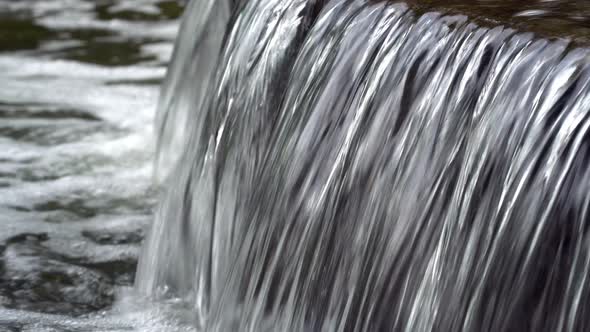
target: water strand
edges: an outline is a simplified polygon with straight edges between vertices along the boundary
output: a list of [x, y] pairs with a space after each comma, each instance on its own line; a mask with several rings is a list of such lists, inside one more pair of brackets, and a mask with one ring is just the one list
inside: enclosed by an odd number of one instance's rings
[[[590, 265], [588, 229], [589, 185], [590, 69], [587, 49], [569, 49], [566, 42], [550, 41], [502, 27], [481, 29], [464, 17], [428, 13], [418, 16], [405, 4], [374, 1], [249, 0], [240, 5], [199, 0], [189, 9], [161, 104], [160, 162], [175, 165], [140, 264], [137, 285], [144, 294], [181, 296], [194, 306], [199, 327], [208, 331], [576, 331], [588, 329], [588, 276]], [[182, 146], [182, 157], [176, 158], [174, 146]]]

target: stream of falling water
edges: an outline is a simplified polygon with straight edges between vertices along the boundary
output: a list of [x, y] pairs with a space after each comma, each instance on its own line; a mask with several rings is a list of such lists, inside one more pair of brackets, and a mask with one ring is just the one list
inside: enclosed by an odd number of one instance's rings
[[474, 25], [466, 17], [427, 13], [418, 15], [404, 3], [361, 0], [270, 0], [230, 1], [196, 0], [188, 11], [159, 107], [157, 177], [167, 188], [141, 258], [135, 285], [140, 292], [157, 298], [180, 297], [193, 312], [196, 326], [205, 331], [581, 331], [590, 330], [590, 239], [588, 229], [590, 198], [590, 77], [589, 52], [560, 40], [543, 39], [505, 27], [485, 28]]

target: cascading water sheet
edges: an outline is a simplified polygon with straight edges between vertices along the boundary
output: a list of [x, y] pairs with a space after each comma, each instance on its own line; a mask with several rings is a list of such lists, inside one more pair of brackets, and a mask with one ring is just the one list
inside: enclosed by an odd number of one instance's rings
[[550, 41], [502, 27], [482, 29], [464, 17], [427, 13], [419, 16], [405, 4], [362, 0], [255, 0], [236, 2], [196, 0], [187, 15], [160, 106], [160, 169], [167, 188], [140, 263], [136, 287], [148, 295], [181, 297], [193, 306], [198, 327], [206, 331], [580, 331], [589, 329], [590, 238], [587, 230], [590, 180], [590, 77], [589, 52], [560, 41]]

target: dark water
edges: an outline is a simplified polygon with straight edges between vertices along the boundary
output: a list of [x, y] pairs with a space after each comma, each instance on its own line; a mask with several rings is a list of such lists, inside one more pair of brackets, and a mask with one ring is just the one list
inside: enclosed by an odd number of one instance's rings
[[565, 37], [582, 44], [588, 44], [590, 40], [590, 2], [582, 0], [475, 0], [471, 1], [453, 0], [409, 0], [423, 11], [439, 10], [443, 12], [465, 14], [477, 22], [490, 26], [507, 25], [526, 31], [534, 31], [545, 37]]

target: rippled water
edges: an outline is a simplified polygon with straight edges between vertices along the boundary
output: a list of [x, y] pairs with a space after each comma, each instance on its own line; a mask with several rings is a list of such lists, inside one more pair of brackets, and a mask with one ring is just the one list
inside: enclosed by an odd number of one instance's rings
[[[142, 326], [139, 330], [161, 331], [173, 321], [158, 314], [162, 308], [144, 308], [126, 294], [133, 281], [139, 248], [146, 226], [151, 219], [156, 190], [151, 186], [151, 178], [154, 148], [152, 130], [159, 89], [172, 48], [184, 2], [161, 0], [17, 0], [0, 0], [0, 307], [0, 331], [67, 331], [114, 330]], [[107, 314], [109, 319], [95, 318], [96, 313]]]
[[568, 38], [585, 45], [590, 41], [590, 2], [582, 0], [473, 0], [469, 1], [461, 0], [408, 0], [424, 10], [439, 10], [452, 13], [467, 14], [474, 20], [487, 25], [507, 24], [520, 29], [534, 31], [546, 37]]

